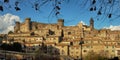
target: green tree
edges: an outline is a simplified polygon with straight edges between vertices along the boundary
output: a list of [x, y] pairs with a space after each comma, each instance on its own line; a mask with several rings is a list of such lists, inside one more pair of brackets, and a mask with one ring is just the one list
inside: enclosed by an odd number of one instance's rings
[[16, 42], [12, 44], [13, 48], [14, 51], [18, 51], [18, 52], [22, 51], [22, 47], [20, 43]]
[[13, 31], [9, 31], [8, 34], [14, 33], [13, 32]]
[[16, 51], [21, 52], [22, 51], [22, 47], [20, 43], [16, 42], [12, 44], [9, 44], [5, 43], [1, 44], [0, 48], [1, 46], [1, 49], [6, 50], [12, 51]]
[[57, 56], [57, 52], [56, 55], [52, 54], [52, 50], [57, 48], [51, 46], [50, 49], [51, 51], [46, 53], [46, 49], [49, 48], [47, 46], [43, 44], [43, 45], [38, 48], [35, 52], [36, 53], [35, 56], [35, 60], [60, 60], [60, 58], [61, 57]]
[[107, 57], [103, 56], [92, 51], [88, 52], [88, 53], [84, 58], [84, 60], [108, 60]]
[[[62, 12], [59, 10], [62, 10], [62, 5], [61, 7], [62, 3], [64, 6], [65, 2], [66, 4], [70, 2], [72, 2], [72, 3], [77, 2], [77, 4], [74, 4], [75, 6], [78, 5], [78, 9], [80, 9], [80, 11], [85, 8], [86, 8], [86, 6], [89, 11], [94, 13], [95, 12], [98, 16], [101, 15], [107, 15], [105, 16], [109, 18], [114, 17], [119, 17], [120, 15], [120, 13], [118, 13], [120, 9], [119, 7], [120, 1], [120, 0], [33, 0], [35, 1], [31, 0], [33, 1], [29, 0], [14, 0], [14, 2], [15, 3], [11, 4], [10, 3], [11, 0], [0, 0], [0, 11], [4, 11], [6, 7], [7, 8], [16, 9], [14, 10], [19, 11], [23, 9], [19, 6], [24, 2], [25, 5], [25, 2], [28, 6], [28, 4], [32, 6], [30, 7], [33, 8], [37, 11], [39, 11], [41, 8], [41, 6], [50, 5], [52, 5], [50, 6], [54, 8], [50, 10], [53, 10], [50, 12], [54, 12], [55, 15], [58, 15]], [[71, 6], [73, 4], [69, 5]]]
[[6, 50], [11, 50], [12, 46], [6, 43], [2, 43], [4, 44], [1, 44], [0, 48], [1, 46], [1, 49]]

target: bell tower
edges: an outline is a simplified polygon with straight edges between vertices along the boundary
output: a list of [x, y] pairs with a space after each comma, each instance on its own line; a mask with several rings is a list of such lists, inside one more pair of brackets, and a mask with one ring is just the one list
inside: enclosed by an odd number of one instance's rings
[[93, 18], [90, 18], [90, 29], [93, 30], [94, 28], [94, 22]]

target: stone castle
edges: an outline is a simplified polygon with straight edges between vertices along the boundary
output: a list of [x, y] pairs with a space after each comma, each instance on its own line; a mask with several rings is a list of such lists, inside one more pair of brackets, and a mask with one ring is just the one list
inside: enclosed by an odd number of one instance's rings
[[[99, 54], [99, 53], [103, 52], [107, 53], [109, 57], [111, 57], [120, 56], [120, 31], [112, 31], [108, 29], [102, 29], [98, 30], [94, 28], [94, 21], [91, 17], [90, 22], [90, 26], [84, 25], [81, 23], [75, 26], [64, 26], [64, 20], [62, 19], [58, 19], [58, 22], [54, 24], [48, 24], [35, 22], [31, 21], [31, 19], [27, 17], [23, 23], [17, 22], [14, 28], [14, 32], [9, 34], [7, 40], [3, 40], [3, 43], [8, 43], [19, 42], [24, 45], [28, 47], [34, 47], [39, 46], [43, 44], [47, 46], [47, 52], [50, 52], [50, 48], [49, 47], [51, 46], [56, 48], [51, 51], [52, 53], [56, 53], [57, 50], [59, 53], [59, 55], [65, 56], [69, 56], [74, 58], [77, 59], [81, 58], [81, 53], [84, 57], [89, 51], [95, 52]], [[85, 43], [83, 44], [79, 43], [82, 41]], [[82, 49], [81, 48], [82, 46]], [[82, 51], [82, 54], [81, 52]]]

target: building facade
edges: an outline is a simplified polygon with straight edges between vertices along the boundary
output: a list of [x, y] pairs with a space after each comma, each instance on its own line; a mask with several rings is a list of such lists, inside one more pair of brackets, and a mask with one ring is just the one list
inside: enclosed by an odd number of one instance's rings
[[[88, 52], [92, 51], [97, 53], [100, 54], [102, 52], [104, 52], [109, 55], [106, 56], [111, 57], [120, 56], [120, 31], [112, 31], [108, 29], [102, 29], [98, 30], [94, 28], [94, 21], [91, 17], [90, 22], [90, 26], [84, 25], [82, 23], [78, 23], [78, 25], [74, 26], [64, 26], [64, 20], [62, 19], [58, 19], [58, 22], [56, 23], [51, 24], [41, 23], [31, 21], [31, 19], [27, 17], [23, 23], [17, 22], [14, 28], [14, 32], [10, 34], [8, 34], [7, 40], [3, 40], [3, 43], [8, 43], [19, 42], [24, 45], [28, 47], [42, 46], [41, 45], [43, 44], [47, 46], [47, 52], [51, 52], [50, 47], [54, 47], [55, 49], [52, 50], [52, 53], [56, 53], [56, 51], [58, 51], [57, 55], [58, 54], [62, 56], [69, 56], [73, 58], [77, 59], [81, 58], [81, 50], [84, 57]], [[82, 44], [82, 50], [81, 48], [80, 41], [84, 41], [84, 44]]]

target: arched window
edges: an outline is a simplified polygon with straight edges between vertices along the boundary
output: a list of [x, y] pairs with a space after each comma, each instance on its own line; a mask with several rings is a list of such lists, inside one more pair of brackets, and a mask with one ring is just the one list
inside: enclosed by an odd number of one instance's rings
[[71, 35], [71, 32], [68, 32], [68, 35]]
[[62, 50], [62, 54], [63, 56], [65, 52], [63, 51], [65, 50]]

